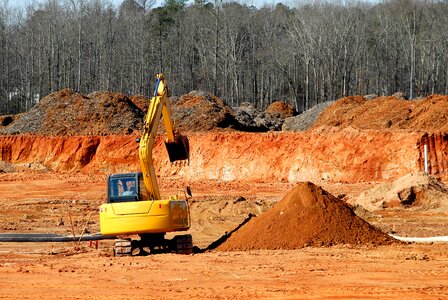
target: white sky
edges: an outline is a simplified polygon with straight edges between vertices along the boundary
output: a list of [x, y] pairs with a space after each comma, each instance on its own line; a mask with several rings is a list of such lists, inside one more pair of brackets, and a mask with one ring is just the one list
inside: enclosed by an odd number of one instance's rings
[[[287, 4], [292, 2], [289, 0], [282, 0], [284, 1], [276, 0], [237, 0], [238, 2], [243, 3], [250, 5], [256, 5], [265, 4], [274, 5], [277, 3], [281, 2]], [[9, 6], [16, 7], [23, 7], [23, 9], [27, 5], [31, 3], [41, 3], [45, 1], [46, 0], [0, 0], [0, 3], [5, 1], [9, 3]], [[110, 1], [114, 6], [118, 7], [123, 1], [124, 0], [107, 0]], [[156, 4], [160, 4], [165, 0], [157, 0]], [[60, 1], [63, 2], [63, 0]]]

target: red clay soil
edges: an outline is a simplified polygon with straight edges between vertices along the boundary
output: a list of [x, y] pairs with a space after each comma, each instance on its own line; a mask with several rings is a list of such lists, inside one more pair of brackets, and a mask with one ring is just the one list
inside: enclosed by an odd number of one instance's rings
[[313, 128], [324, 126], [353, 127], [359, 129], [403, 129], [415, 131], [427, 131], [431, 132], [440, 131], [446, 132], [448, 129], [448, 95], [432, 95], [420, 100], [403, 100], [392, 96], [386, 97], [378, 97], [371, 100], [368, 100], [362, 96], [352, 96], [343, 98], [337, 101], [326, 109], [320, 116], [313, 126]]
[[391, 245], [395, 240], [358, 217], [345, 202], [336, 198], [321, 188], [309, 182], [301, 182], [270, 210], [252, 220], [230, 236], [228, 240], [218, 247], [217, 250], [224, 251], [256, 250], [267, 249], [271, 250], [280, 249], [296, 249], [309, 246], [329, 246], [341, 244], [360, 245]]
[[131, 95], [133, 96], [129, 96], [129, 99], [141, 110], [146, 114], [147, 111], [149, 106], [150, 100], [148, 97], [140, 95]]
[[[327, 181], [347, 183], [394, 180], [407, 174], [423, 171], [423, 140], [429, 144], [430, 173], [444, 178], [448, 177], [448, 164], [446, 157], [448, 146], [447, 134], [427, 135], [410, 132], [343, 129], [326, 127], [316, 130], [301, 132], [256, 133], [228, 132], [188, 133], [191, 147], [190, 164], [185, 166], [170, 163], [163, 141], [163, 135], [157, 136], [153, 152], [153, 157], [156, 173], [163, 177], [174, 177], [179, 176], [188, 180], [205, 180], [260, 182], [291, 182], [310, 181], [314, 182]], [[0, 160], [12, 166], [42, 169], [61, 172], [106, 173], [121, 171], [134, 171], [139, 169], [137, 135], [81, 136], [46, 136], [17, 135], [19, 136], [0, 136]]]
[[275, 102], [274, 102], [267, 108], [265, 112], [272, 115], [278, 114], [281, 118], [284, 118], [293, 116], [297, 113], [293, 106], [285, 102], [281, 101], [277, 101]]

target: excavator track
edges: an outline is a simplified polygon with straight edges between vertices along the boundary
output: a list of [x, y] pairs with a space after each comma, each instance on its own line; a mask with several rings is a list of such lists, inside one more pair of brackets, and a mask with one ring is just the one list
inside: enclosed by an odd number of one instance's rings
[[154, 237], [143, 236], [140, 240], [133, 240], [129, 238], [121, 239], [116, 239], [114, 246], [114, 256], [120, 257], [121, 256], [143, 256], [152, 254], [169, 253], [183, 254], [187, 255], [193, 253], [193, 248], [192, 237], [189, 233], [185, 235], [176, 235], [172, 240], [165, 239], [158, 236]]
[[115, 241], [114, 248], [114, 256], [131, 256], [133, 251], [132, 246], [132, 240], [130, 239], [118, 239]]
[[180, 254], [189, 254], [193, 253], [193, 248], [192, 237], [189, 233], [185, 235], [176, 235], [173, 239], [173, 243], [175, 246], [175, 253]]

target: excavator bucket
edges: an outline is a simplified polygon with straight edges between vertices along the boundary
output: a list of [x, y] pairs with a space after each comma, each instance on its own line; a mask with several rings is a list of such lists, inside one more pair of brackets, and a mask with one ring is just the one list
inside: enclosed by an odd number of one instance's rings
[[182, 160], [189, 160], [189, 142], [188, 137], [180, 134], [175, 135], [175, 141], [173, 142], [165, 142], [165, 145], [169, 156], [170, 162], [172, 162]]

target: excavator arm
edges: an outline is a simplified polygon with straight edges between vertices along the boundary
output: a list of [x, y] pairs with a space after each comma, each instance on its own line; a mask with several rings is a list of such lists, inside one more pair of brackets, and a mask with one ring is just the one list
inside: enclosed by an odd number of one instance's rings
[[139, 144], [139, 152], [140, 164], [143, 175], [144, 184], [151, 200], [156, 200], [161, 199], [154, 168], [152, 160], [152, 151], [162, 115], [167, 135], [165, 142], [166, 148], [171, 162], [189, 159], [189, 143], [187, 137], [180, 134], [176, 129], [173, 121], [168, 90], [165, 80], [162, 74], [156, 74], [157, 79], [155, 91], [146, 115], [141, 138]]

